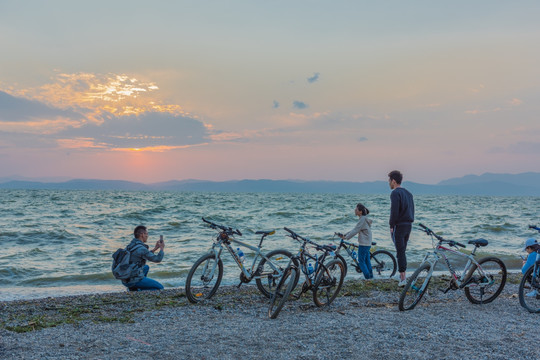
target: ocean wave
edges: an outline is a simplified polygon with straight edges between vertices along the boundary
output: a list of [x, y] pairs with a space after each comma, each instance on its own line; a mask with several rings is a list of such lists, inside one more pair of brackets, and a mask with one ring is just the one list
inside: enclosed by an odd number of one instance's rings
[[[0, 222], [0, 241], [5, 248], [0, 261], [0, 277], [12, 287], [47, 288], [84, 285], [95, 286], [120, 284], [110, 273], [111, 255], [117, 248], [126, 246], [132, 238], [133, 227], [143, 222], [150, 230], [149, 243], [151, 247], [162, 233], [166, 239], [165, 257], [160, 264], [150, 264], [150, 277], [169, 285], [180, 286], [194, 262], [209, 250], [217, 233], [202, 222], [203, 216], [219, 224], [239, 229], [245, 234], [237, 239], [256, 247], [260, 236], [253, 234], [258, 230], [276, 230], [276, 235], [266, 238], [263, 247], [263, 253], [281, 247], [296, 254], [299, 244], [288, 237], [283, 227], [289, 227], [301, 235], [323, 243], [338, 242], [333, 236], [334, 231], [344, 232], [355, 226], [357, 220], [352, 211], [356, 202], [361, 201], [370, 209], [373, 237], [380, 247], [394, 252], [388, 229], [389, 196], [376, 195], [302, 194], [254, 194], [75, 191], [17, 191], [2, 191], [3, 199], [10, 209], [1, 211]], [[527, 229], [527, 225], [540, 217], [537, 199], [439, 196], [415, 196], [418, 222], [422, 222], [446, 238], [466, 243], [468, 239], [485, 238], [490, 241], [489, 247], [480, 249], [478, 257], [494, 254], [504, 259], [509, 267], [520, 268], [519, 253], [525, 238], [539, 235]], [[430, 238], [419, 231], [416, 224], [406, 252], [412, 270], [432, 246]], [[238, 284], [239, 270], [228, 253], [223, 253], [225, 267], [224, 283]], [[508, 216], [500, 209], [508, 209]], [[133, 205], [144, 204], [141, 209]]]

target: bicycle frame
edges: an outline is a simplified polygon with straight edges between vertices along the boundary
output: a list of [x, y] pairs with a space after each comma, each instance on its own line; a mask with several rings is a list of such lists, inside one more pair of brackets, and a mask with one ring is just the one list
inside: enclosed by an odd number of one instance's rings
[[[440, 242], [434, 249], [433, 251], [429, 251], [424, 257], [422, 263], [428, 262], [431, 266], [427, 276], [431, 277], [435, 269], [436, 264], [442, 259], [444, 259], [445, 264], [453, 278], [458, 288], [462, 288], [468, 285], [467, 277], [472, 266], [476, 265], [483, 276], [484, 274], [483, 270], [474, 257], [477, 249], [476, 246], [469, 256], [449, 247], [445, 247]], [[445, 252], [449, 252], [456, 255], [467, 258], [467, 262], [461, 273], [459, 276], [454, 267], [450, 262]]]
[[[325, 269], [324, 262], [329, 255], [335, 255], [335, 250], [328, 246], [322, 246], [291, 231], [291, 235], [286, 235], [302, 243], [299, 252], [290, 260], [289, 265], [301, 270], [306, 280], [305, 283], [298, 295], [294, 296], [297, 300], [304, 293], [314, 288], [314, 280], [317, 279], [319, 274]], [[306, 248], [308, 244], [314, 246], [317, 251], [323, 251], [322, 255], [320, 257], [318, 254], [312, 255]], [[312, 273], [309, 273], [308, 268], [308, 264], [309, 260], [313, 260], [315, 264], [315, 267]], [[290, 231], [286, 227], [285, 230]], [[299, 265], [295, 265], [297, 261]]]
[[[258, 246], [254, 246], [235, 239], [234, 235], [242, 235], [240, 231], [229, 228], [210, 222], [203, 218], [203, 221], [209, 224], [213, 229], [220, 229], [220, 231], [213, 243], [210, 253], [213, 253], [216, 259], [220, 260], [224, 247], [228, 251], [239, 268], [244, 277], [241, 282], [249, 282], [254, 279], [261, 279], [264, 274], [260, 274], [256, 276], [258, 269], [255, 268], [258, 260], [261, 258], [265, 259], [269, 266], [275, 271], [279, 270], [266, 255], [262, 253], [262, 244], [266, 236], [274, 234], [274, 231], [268, 232], [257, 232], [262, 234]], [[248, 249], [252, 250], [255, 254], [251, 266], [245, 266], [242, 261], [232, 247], [231, 242]], [[213, 278], [218, 263], [217, 261], [213, 263], [209, 278]], [[206, 274], [208, 264], [205, 264], [204, 270]]]
[[[255, 278], [258, 276], [254, 276], [255, 272], [255, 267], [259, 258], [263, 258], [267, 260], [269, 265], [275, 270], [277, 269], [270, 260], [262, 253], [261, 246], [253, 246], [240, 241], [233, 238], [229, 237], [227, 242], [222, 241], [216, 242], [212, 245], [211, 252], [215, 253], [216, 259], [220, 259], [224, 247], [230, 253], [234, 260], [237, 265], [246, 278], [250, 281]], [[231, 242], [254, 251], [255, 255], [251, 266], [245, 266], [239, 258], [238, 254], [234, 250], [230, 244]], [[213, 274], [217, 265], [217, 262], [215, 262], [211, 274]]]

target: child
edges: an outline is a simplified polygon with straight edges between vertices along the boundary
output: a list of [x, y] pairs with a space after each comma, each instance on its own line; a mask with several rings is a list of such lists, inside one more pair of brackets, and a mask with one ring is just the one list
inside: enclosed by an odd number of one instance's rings
[[[536, 253], [540, 251], [540, 246], [534, 238], [530, 238], [526, 240], [523, 250], [528, 253], [527, 259], [523, 261], [522, 273], [524, 274], [530, 267], [534, 265], [534, 263], [540, 256], [540, 254]], [[533, 290], [525, 295], [532, 297], [537, 295], [537, 290]]]
[[342, 239], [347, 240], [358, 234], [358, 241], [359, 245], [358, 252], [358, 260], [360, 269], [364, 275], [365, 279], [369, 279], [373, 278], [372, 268], [370, 258], [370, 249], [372, 241], [372, 235], [371, 228], [372, 220], [367, 218], [369, 211], [362, 203], [358, 203], [355, 209], [355, 215], [359, 216], [359, 221], [353, 229], [344, 235], [341, 236]]

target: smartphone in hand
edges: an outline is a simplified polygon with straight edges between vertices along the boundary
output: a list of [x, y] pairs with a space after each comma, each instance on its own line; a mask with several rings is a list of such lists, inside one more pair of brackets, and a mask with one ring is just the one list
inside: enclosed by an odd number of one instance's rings
[[159, 241], [163, 243], [164, 242], [163, 237], [163, 235], [160, 235], [160, 237]]

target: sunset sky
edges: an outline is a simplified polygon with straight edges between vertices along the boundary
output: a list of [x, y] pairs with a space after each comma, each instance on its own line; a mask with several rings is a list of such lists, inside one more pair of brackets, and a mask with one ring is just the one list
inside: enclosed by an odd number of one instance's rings
[[0, 0], [0, 176], [118, 179], [149, 183], [177, 179], [290, 179], [363, 181], [386, 180], [389, 170], [402, 169], [406, 180], [429, 183], [470, 174], [540, 171], [540, 1], [530, 1], [256, 1], [28, 1]]

